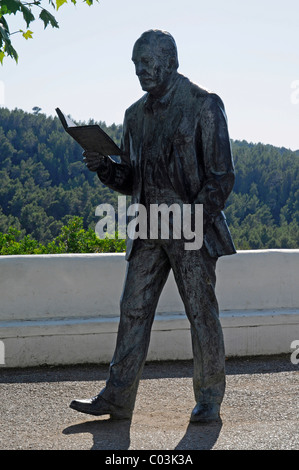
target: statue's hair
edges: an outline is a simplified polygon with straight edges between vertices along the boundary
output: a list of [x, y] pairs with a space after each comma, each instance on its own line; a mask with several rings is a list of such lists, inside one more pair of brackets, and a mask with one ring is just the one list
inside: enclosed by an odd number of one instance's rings
[[179, 67], [178, 56], [176, 43], [172, 35], [166, 31], [155, 29], [150, 29], [152, 30], [145, 31], [136, 42], [136, 43], [158, 44], [162, 54], [164, 56], [166, 55], [173, 58], [173, 66], [176, 70]]

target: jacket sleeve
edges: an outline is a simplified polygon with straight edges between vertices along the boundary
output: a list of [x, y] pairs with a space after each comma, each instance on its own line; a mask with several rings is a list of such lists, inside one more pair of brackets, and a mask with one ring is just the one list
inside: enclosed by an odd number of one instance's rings
[[127, 119], [125, 114], [125, 117], [123, 127], [123, 133], [121, 143], [121, 149], [123, 153], [121, 156], [121, 160], [119, 163], [114, 161], [108, 156], [102, 163], [100, 168], [97, 173], [99, 178], [103, 184], [116, 191], [122, 194], [128, 195], [132, 194], [133, 179], [132, 172], [132, 168], [130, 162], [130, 156], [129, 135], [127, 127]]
[[195, 202], [202, 204], [205, 212], [212, 218], [218, 213], [223, 210], [227, 199], [233, 187], [235, 179], [234, 167], [229, 136], [227, 126], [227, 120], [223, 103], [217, 95], [213, 94], [209, 94], [204, 103], [200, 115], [199, 129], [201, 144], [201, 148], [200, 157], [202, 161], [205, 176], [203, 186], [196, 198]]

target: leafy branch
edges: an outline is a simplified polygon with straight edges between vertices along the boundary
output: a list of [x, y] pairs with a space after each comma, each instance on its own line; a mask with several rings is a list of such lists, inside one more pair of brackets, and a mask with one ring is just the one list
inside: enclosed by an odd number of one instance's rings
[[[0, 0], [0, 61], [2, 65], [5, 57], [11, 57], [18, 63], [18, 54], [16, 50], [12, 45], [11, 36], [17, 33], [21, 33], [26, 40], [33, 38], [33, 32], [29, 28], [30, 24], [38, 17], [43, 23], [45, 28], [49, 25], [55, 28], [59, 28], [58, 22], [52, 13], [42, 5], [47, 0], [36, 0], [29, 2], [18, 0]], [[27, 30], [25, 31], [21, 29], [11, 32], [6, 19], [13, 14], [21, 14], [26, 24]], [[58, 10], [63, 4], [68, 2], [68, 0], [48, 0], [50, 8]], [[93, 4], [93, 0], [83, 0], [83, 2], [90, 6]], [[71, 0], [71, 3], [76, 4], [78, 0]]]

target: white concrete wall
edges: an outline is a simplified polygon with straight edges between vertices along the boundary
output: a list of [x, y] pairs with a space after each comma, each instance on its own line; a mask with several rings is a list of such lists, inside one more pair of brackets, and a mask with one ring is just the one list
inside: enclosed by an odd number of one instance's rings
[[[123, 254], [78, 254], [72, 255], [0, 256], [0, 337], [5, 347], [5, 367], [12, 367], [45, 364], [64, 364], [90, 362], [109, 362], [113, 354], [119, 317], [119, 302], [127, 264]], [[217, 294], [219, 302], [227, 356], [287, 353], [293, 340], [299, 339], [299, 250], [259, 250], [255, 251], [241, 251], [232, 256], [220, 258], [217, 267]], [[148, 360], [172, 359], [188, 359], [192, 357], [189, 325], [173, 279], [171, 274], [160, 298], [154, 323]]]

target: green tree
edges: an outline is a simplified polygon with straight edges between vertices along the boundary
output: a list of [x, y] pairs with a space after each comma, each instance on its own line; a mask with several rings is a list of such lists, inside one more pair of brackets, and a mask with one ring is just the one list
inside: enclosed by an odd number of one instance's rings
[[62, 227], [57, 237], [47, 244], [42, 244], [30, 235], [23, 235], [21, 231], [10, 226], [6, 233], [0, 232], [0, 255], [37, 254], [79, 253], [95, 253], [116, 252], [121, 253], [125, 251], [125, 240], [117, 238], [113, 239], [108, 236], [104, 239], [99, 239], [92, 229], [84, 230], [83, 225], [83, 219], [80, 217], [73, 217], [66, 225]]
[[[20, 237], [30, 236], [52, 252], [57, 252], [67, 245], [56, 241], [63, 227], [68, 225], [73, 218], [78, 216], [82, 218], [82, 229], [77, 225], [68, 229], [76, 232], [76, 243], [67, 244], [71, 249], [90, 250], [90, 245], [79, 239], [87, 240], [80, 230], [93, 232], [98, 219], [95, 215], [95, 208], [102, 203], [111, 203], [117, 213], [118, 204], [117, 193], [102, 184], [96, 174], [88, 171], [82, 160], [82, 149], [64, 130], [58, 118], [47, 117], [44, 113], [27, 113], [19, 109], [11, 111], [5, 108], [0, 109], [0, 231], [7, 234], [10, 226], [20, 231]], [[262, 144], [253, 144], [243, 141], [232, 141], [232, 146], [236, 170], [236, 183], [227, 203], [225, 212], [237, 249], [299, 248], [299, 151], [295, 152], [285, 149]], [[123, 126], [107, 126], [101, 121], [100, 126], [119, 144]], [[112, 240], [97, 240], [90, 234], [89, 244], [95, 240], [96, 249], [109, 251], [114, 249]], [[30, 244], [27, 238], [24, 242], [25, 249]]]
[[[38, 18], [43, 24], [45, 29], [49, 24], [54, 28], [59, 28], [57, 20], [49, 10], [44, 7], [45, 2], [49, 4], [50, 9], [56, 9], [57, 10], [65, 3], [69, 0], [47, 0], [31, 0], [27, 1], [15, 0], [0, 0], [0, 61], [3, 65], [3, 60], [6, 55], [12, 58], [17, 62], [18, 60], [18, 54], [12, 44], [11, 37], [13, 34], [20, 33], [27, 40], [33, 37], [33, 32], [29, 28], [32, 22]], [[26, 30], [20, 29], [16, 31], [10, 31], [8, 23], [8, 17], [13, 14], [20, 14], [23, 18], [26, 24]], [[93, 0], [82, 0], [89, 6], [93, 4]], [[78, 0], [70, 0], [75, 5]]]

